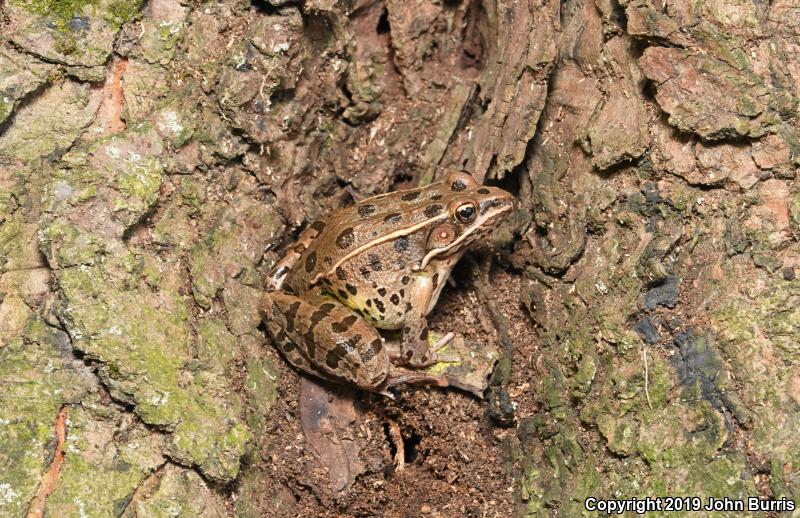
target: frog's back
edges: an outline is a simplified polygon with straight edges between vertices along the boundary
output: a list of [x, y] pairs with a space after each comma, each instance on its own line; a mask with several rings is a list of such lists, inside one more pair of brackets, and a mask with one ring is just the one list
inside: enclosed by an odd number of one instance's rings
[[407, 240], [410, 234], [423, 235], [431, 225], [447, 217], [442, 193], [430, 187], [392, 193], [366, 199], [354, 205], [337, 210], [323, 220], [314, 224], [318, 234], [302, 252], [299, 259], [292, 268], [287, 279], [288, 286], [295, 291], [302, 292], [325, 277], [335, 277], [337, 267], [358, 258], [360, 262], [369, 261], [368, 251], [384, 243], [392, 242], [404, 236]]

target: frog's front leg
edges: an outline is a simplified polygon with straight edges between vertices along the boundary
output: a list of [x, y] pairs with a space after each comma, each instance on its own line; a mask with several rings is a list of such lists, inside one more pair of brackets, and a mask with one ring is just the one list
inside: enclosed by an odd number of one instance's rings
[[433, 297], [438, 291], [430, 276], [419, 274], [414, 277], [411, 289], [413, 302], [404, 318], [400, 356], [397, 362], [413, 368], [421, 368], [437, 363], [436, 351], [447, 343], [455, 336], [450, 332], [431, 346], [429, 338], [429, 331], [426, 316]]

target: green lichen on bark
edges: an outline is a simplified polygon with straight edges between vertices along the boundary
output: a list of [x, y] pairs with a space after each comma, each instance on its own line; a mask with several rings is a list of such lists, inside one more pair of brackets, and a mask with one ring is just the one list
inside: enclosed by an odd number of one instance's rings
[[101, 0], [11, 0], [10, 3], [19, 6], [33, 14], [46, 18], [51, 21], [55, 28], [64, 34], [68, 34], [74, 30], [73, 25], [75, 20], [89, 13], [95, 15], [99, 14], [106, 22], [118, 29], [124, 24], [132, 20], [138, 15], [142, 5], [142, 0], [113, 0], [109, 2], [101, 2]]
[[[729, 301], [712, 314], [713, 322], [721, 337], [721, 349], [742, 384], [740, 392], [744, 405], [753, 411], [753, 431], [751, 439], [754, 450], [760, 455], [784, 463], [800, 464], [800, 453], [792, 445], [795, 432], [800, 426], [800, 374], [795, 366], [800, 359], [800, 328], [798, 324], [798, 302], [800, 295], [800, 286], [797, 281], [778, 281], [750, 300], [742, 298]], [[778, 480], [782, 477], [782, 473], [772, 473]], [[771, 361], [774, 357], [781, 358], [778, 362]]]
[[69, 409], [66, 438], [64, 443], [65, 459], [60, 472], [58, 485], [46, 502], [46, 513], [65, 517], [106, 516], [118, 515], [129, 503], [137, 487], [165, 461], [161, 453], [163, 448], [161, 435], [148, 430], [140, 424], [125, 417], [120, 410], [89, 399], [81, 405]]
[[142, 6], [142, 0], [12, 0], [6, 4], [5, 14], [10, 22], [7, 39], [13, 42], [20, 50], [40, 56], [46, 60], [63, 66], [63, 71], [82, 80], [102, 81], [106, 74], [105, 66], [111, 54], [115, 37], [123, 25], [133, 20], [138, 14]]
[[54, 423], [62, 405], [79, 400], [81, 396], [93, 389], [91, 377], [65, 359], [61, 350], [69, 342], [64, 332], [55, 332], [39, 318], [29, 312], [24, 329], [9, 343], [0, 348], [0, 381], [4, 386], [3, 403], [0, 407], [0, 504], [0, 514], [7, 516], [24, 516], [41, 478], [52, 459], [55, 438]]
[[4, 96], [0, 95], [0, 124], [2, 124], [11, 113], [13, 109], [14, 105], [11, 98]]
[[190, 518], [194, 517], [215, 518], [222, 518], [228, 516], [223, 499], [212, 489], [205, 482], [197, 473], [170, 464], [164, 467], [163, 471], [158, 477], [156, 486], [153, 492], [146, 499], [126, 507], [120, 518], [132, 518], [143, 516], [158, 518]]
[[[204, 474], [213, 479], [227, 481], [235, 477], [250, 434], [240, 417], [244, 414], [241, 398], [230, 389], [229, 378], [211, 365], [220, 358], [211, 358], [209, 363], [199, 364], [192, 357], [194, 339], [190, 296], [181, 293], [184, 280], [168, 263], [124, 242], [122, 237], [156, 202], [166, 173], [160, 163], [162, 151], [154, 124], [139, 125], [120, 136], [106, 138], [70, 152], [55, 178], [48, 197], [48, 215], [41, 228], [42, 247], [56, 271], [61, 300], [58, 310], [72, 338], [74, 347], [99, 363], [99, 374], [115, 398], [135, 406], [135, 411], [144, 422], [168, 431], [166, 450], [170, 456], [183, 464], [199, 466]], [[100, 174], [106, 179], [90, 196], [80, 196]], [[86, 247], [93, 240], [102, 243], [102, 247]]]
[[17, 110], [14, 124], [0, 134], [0, 159], [18, 159], [31, 163], [43, 157], [66, 150], [85, 127], [90, 124], [96, 111], [100, 98], [87, 84], [66, 81], [45, 91], [35, 106], [24, 106]]

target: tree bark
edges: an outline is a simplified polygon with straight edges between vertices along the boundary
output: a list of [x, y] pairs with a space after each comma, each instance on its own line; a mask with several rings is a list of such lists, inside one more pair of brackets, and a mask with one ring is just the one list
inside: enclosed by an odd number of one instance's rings
[[[585, 511], [585, 499], [684, 496], [770, 499], [800, 503], [800, 203], [796, 177], [800, 162], [797, 109], [800, 82], [800, 4], [795, 0], [715, 0], [707, 2], [636, 0], [330, 0], [182, 3], [178, 0], [5, 0], [0, 19], [0, 385], [0, 516], [376, 516], [575, 516]], [[299, 398], [301, 377], [277, 353], [261, 328], [258, 304], [266, 273], [306, 225], [337, 207], [398, 188], [429, 183], [452, 169], [466, 169], [478, 179], [514, 191], [520, 208], [483, 248], [461, 263], [435, 311], [431, 327], [497, 345], [502, 352], [484, 401], [460, 392], [406, 388], [394, 400], [350, 393], [344, 407], [331, 394], [331, 419], [315, 423], [315, 432], [348, 454], [346, 470], [334, 473], [332, 456], [302, 432], [311, 408]]]

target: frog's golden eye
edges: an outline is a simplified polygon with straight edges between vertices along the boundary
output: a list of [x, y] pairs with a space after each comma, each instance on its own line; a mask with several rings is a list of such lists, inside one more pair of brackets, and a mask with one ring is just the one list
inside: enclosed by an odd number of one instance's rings
[[469, 223], [474, 220], [477, 213], [476, 207], [473, 203], [469, 202], [461, 205], [455, 210], [456, 218], [462, 223]]

